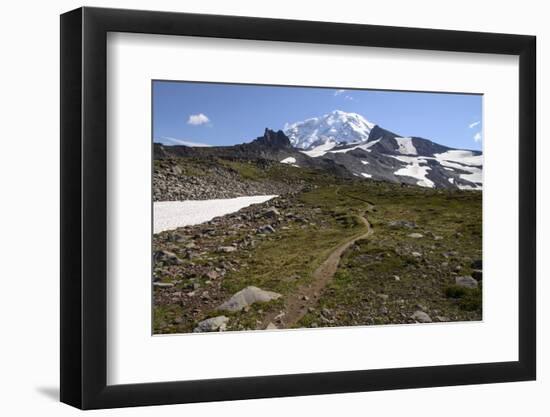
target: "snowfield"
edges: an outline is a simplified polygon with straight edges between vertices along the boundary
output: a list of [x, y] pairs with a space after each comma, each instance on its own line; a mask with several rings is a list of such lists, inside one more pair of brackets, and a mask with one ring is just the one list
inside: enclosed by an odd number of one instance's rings
[[[431, 168], [422, 164], [427, 164], [427, 160], [436, 160], [446, 170], [454, 172], [456, 169], [468, 172], [467, 174], [460, 173], [458, 177], [475, 184], [475, 186], [468, 185], [456, 184], [459, 189], [468, 190], [482, 190], [483, 175], [481, 167], [475, 165], [483, 163], [482, 155], [474, 155], [469, 151], [463, 151], [457, 150], [455, 151], [449, 151], [443, 154], [435, 154], [435, 157], [422, 156], [422, 157], [387, 155], [386, 156], [394, 158], [409, 165], [394, 172], [395, 175], [408, 176], [419, 179], [416, 185], [433, 188], [436, 185], [430, 180], [426, 176]], [[454, 184], [454, 179], [449, 177], [449, 182]], [[450, 161], [459, 161], [459, 163]]]
[[371, 153], [370, 148], [381, 140], [379, 139], [373, 141], [351, 147], [344, 149], [330, 150], [336, 146], [336, 142], [328, 142], [322, 145], [320, 145], [307, 151], [300, 151], [309, 156], [314, 158], [318, 157], [323, 156], [327, 153], [346, 153], [355, 149], [361, 149]]
[[446, 152], [438, 154], [434, 154], [435, 159], [439, 161], [451, 161], [456, 162], [467, 165], [483, 166], [483, 155], [474, 155], [472, 151], [456, 150], [451, 150]]
[[288, 164], [294, 164], [296, 163], [296, 159], [293, 157], [288, 157], [280, 161], [281, 163]]
[[395, 175], [412, 177], [418, 179], [417, 185], [425, 187], [434, 188], [435, 184], [431, 180], [427, 178], [428, 171], [432, 169], [426, 165], [421, 165], [421, 163], [427, 164], [426, 159], [414, 157], [400, 156], [392, 156], [395, 158], [410, 165], [405, 166], [394, 172]]
[[180, 227], [199, 224], [210, 220], [216, 217], [235, 212], [243, 208], [251, 205], [265, 202], [277, 196], [278, 195], [264, 195], [262, 196], [250, 196], [227, 199], [201, 200], [172, 201], [154, 202], [153, 213], [153, 233], [155, 234], [168, 230], [172, 230]]
[[412, 142], [412, 138], [408, 137], [397, 137], [393, 138], [395, 139], [399, 147], [397, 151], [398, 152], [405, 155], [417, 155], [418, 153], [415, 147]]
[[323, 144], [313, 148], [307, 151], [300, 151], [303, 153], [313, 158], [318, 157], [325, 155], [328, 151], [336, 146], [336, 142], [332, 141], [327, 141], [327, 142]]

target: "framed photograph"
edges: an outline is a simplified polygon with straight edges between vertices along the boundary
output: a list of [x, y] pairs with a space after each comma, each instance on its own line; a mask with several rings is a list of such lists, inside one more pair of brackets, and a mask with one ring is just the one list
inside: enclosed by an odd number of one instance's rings
[[536, 234], [535, 139], [535, 37], [530, 36], [240, 17], [93, 8], [81, 8], [61, 15], [61, 402], [87, 409], [533, 380], [536, 376], [535, 257]]

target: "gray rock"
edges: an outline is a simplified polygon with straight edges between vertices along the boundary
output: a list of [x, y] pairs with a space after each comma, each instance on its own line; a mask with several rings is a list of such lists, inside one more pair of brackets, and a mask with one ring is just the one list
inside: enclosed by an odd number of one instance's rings
[[174, 287], [174, 285], [173, 283], [155, 282], [153, 284], [154, 287], [159, 288], [170, 288]]
[[470, 276], [458, 276], [460, 277], [456, 277], [455, 281], [456, 285], [461, 287], [473, 289], [473, 288], [477, 288], [478, 284], [478, 283], [475, 279]]
[[402, 220], [398, 220], [396, 221], [391, 221], [387, 224], [391, 227], [394, 228], [406, 228], [411, 229], [416, 228], [416, 223], [414, 222]]
[[171, 252], [165, 250], [162, 250], [154, 252], [153, 259], [155, 263], [162, 263], [168, 265], [174, 265], [181, 264], [182, 262], [177, 256], [177, 255]]
[[211, 280], [214, 280], [218, 278], [220, 274], [216, 271], [213, 270], [206, 273], [205, 276]]
[[279, 328], [274, 324], [271, 322], [267, 325], [266, 330], [270, 330], [277, 329]]
[[330, 318], [332, 314], [331, 310], [325, 307], [323, 308], [322, 308], [321, 312], [325, 317]]
[[263, 216], [269, 218], [278, 218], [276, 217], [280, 216], [280, 212], [275, 208], [274, 207], [270, 207], [267, 211], [263, 213]]
[[253, 286], [249, 286], [236, 293], [228, 300], [219, 306], [218, 309], [232, 312], [239, 311], [257, 302], [268, 302], [280, 298], [281, 294], [275, 292], [263, 290]]
[[422, 254], [418, 252], [413, 252], [410, 254], [414, 257], [422, 257]]
[[172, 173], [179, 176], [180, 175], [183, 173], [182, 169], [177, 165], [173, 165], [171, 168]]
[[475, 280], [480, 281], [483, 279], [482, 276], [482, 270], [476, 270], [478, 269], [474, 270], [473, 270], [471, 275]]
[[432, 321], [431, 317], [426, 313], [422, 311], [418, 310], [419, 311], [415, 311], [411, 317], [414, 320], [421, 323], [431, 323]]
[[270, 225], [265, 225], [258, 228], [258, 233], [275, 233], [275, 229]]
[[226, 330], [227, 324], [229, 318], [225, 316], [219, 316], [211, 318], [199, 322], [197, 327], [192, 331], [197, 332], [207, 332], [222, 331]]
[[482, 260], [480, 259], [476, 260], [474, 260], [471, 265], [471, 268], [474, 269], [481, 270], [482, 268]]
[[222, 252], [227, 253], [235, 252], [236, 251], [236, 247], [232, 246], [223, 246], [218, 248], [218, 251]]
[[408, 235], [408, 237], [417, 239], [419, 238], [423, 238], [423, 235], [419, 233], [412, 233]]

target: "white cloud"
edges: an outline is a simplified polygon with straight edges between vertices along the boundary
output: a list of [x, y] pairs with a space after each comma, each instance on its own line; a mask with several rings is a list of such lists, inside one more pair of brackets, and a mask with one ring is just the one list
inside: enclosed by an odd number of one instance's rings
[[481, 132], [477, 132], [473, 137], [474, 141], [476, 142], [480, 142], [482, 138]]
[[340, 90], [336, 90], [334, 93], [334, 96], [338, 96], [346, 92], [346, 90], [342, 89], [338, 89]]
[[468, 126], [470, 129], [475, 127], [478, 126], [481, 122], [482, 121], [477, 121], [475, 122], [474, 122], [468, 125]]
[[193, 115], [189, 116], [187, 123], [191, 125], [200, 125], [205, 124], [210, 122], [210, 120], [205, 114], [201, 113]]
[[165, 144], [178, 145], [182, 145], [192, 147], [209, 147], [213, 145], [211, 145], [203, 143], [190, 141], [188, 140], [183, 140], [170, 137], [162, 137], [159, 139], [154, 141], [156, 142], [160, 142]]
[[346, 95], [344, 98], [347, 100], [354, 101], [356, 101], [352, 96]]

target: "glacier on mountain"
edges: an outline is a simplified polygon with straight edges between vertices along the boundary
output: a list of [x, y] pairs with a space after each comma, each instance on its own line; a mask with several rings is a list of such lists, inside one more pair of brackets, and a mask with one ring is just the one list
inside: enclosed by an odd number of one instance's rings
[[348, 144], [359, 143], [367, 141], [371, 131], [375, 125], [367, 120], [362, 116], [356, 113], [348, 113], [340, 110], [336, 110], [320, 117], [315, 117], [290, 124], [286, 124], [283, 130], [294, 147], [306, 150], [328, 144], [335, 144], [331, 147], [342, 144]]

